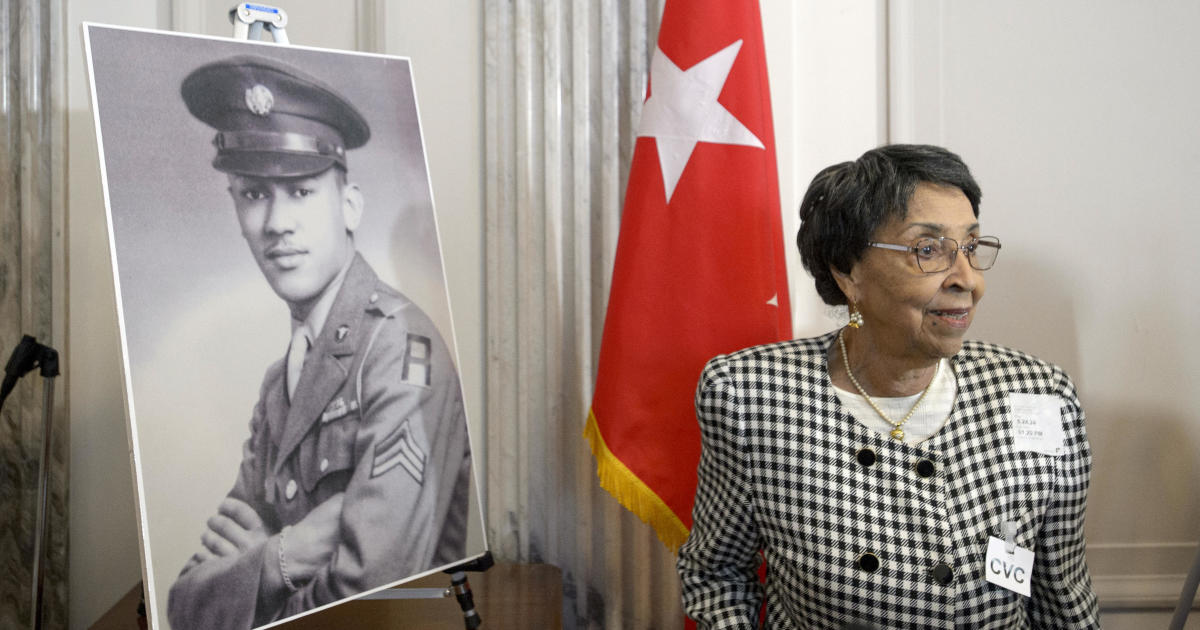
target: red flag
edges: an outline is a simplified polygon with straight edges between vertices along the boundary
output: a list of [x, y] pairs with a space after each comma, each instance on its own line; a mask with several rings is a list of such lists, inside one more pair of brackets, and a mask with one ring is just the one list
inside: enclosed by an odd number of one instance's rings
[[669, 0], [665, 6], [629, 178], [602, 341], [595, 393], [585, 432], [597, 461], [602, 486], [656, 530], [664, 545], [677, 550], [689, 532], [701, 441], [693, 407], [694, 392], [704, 363], [713, 356], [752, 345], [791, 338], [791, 326], [770, 100], [758, 0]]

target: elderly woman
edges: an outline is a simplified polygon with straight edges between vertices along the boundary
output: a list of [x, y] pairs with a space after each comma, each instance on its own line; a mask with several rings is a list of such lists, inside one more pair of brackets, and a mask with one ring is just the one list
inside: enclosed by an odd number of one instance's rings
[[893, 145], [869, 151], [856, 161], [830, 166], [816, 175], [803, 201], [798, 242], [803, 261], [825, 303], [848, 306], [848, 326], [823, 336], [754, 347], [710, 360], [701, 377], [695, 401], [703, 442], [692, 532], [677, 558], [686, 610], [704, 628], [754, 628], [764, 595], [756, 578], [761, 554], [766, 560], [766, 625], [770, 628], [1097, 628], [1097, 604], [1084, 558], [1083, 522], [1091, 463], [1082, 410], [1071, 380], [1061, 369], [1016, 350], [964, 339], [985, 290], [985, 271], [995, 263], [1001, 242], [982, 231], [978, 218], [981, 190], [958, 155], [933, 146]]

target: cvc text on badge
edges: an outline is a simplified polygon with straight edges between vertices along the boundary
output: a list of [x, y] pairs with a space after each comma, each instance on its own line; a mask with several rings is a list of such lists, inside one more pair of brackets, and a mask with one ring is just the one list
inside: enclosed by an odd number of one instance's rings
[[1006, 579], [1011, 580], [1017, 583], [1024, 583], [1026, 570], [1024, 568], [1015, 564], [1011, 564], [1000, 558], [992, 558], [989, 564], [989, 570], [998, 577], [1002, 575]]

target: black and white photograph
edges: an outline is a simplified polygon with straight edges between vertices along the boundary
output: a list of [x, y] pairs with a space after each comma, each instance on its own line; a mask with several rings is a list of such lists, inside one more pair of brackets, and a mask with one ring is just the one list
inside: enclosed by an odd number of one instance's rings
[[84, 26], [104, 184], [123, 353], [125, 395], [140, 523], [148, 621], [153, 628], [183, 630], [259, 628], [477, 558], [485, 549], [443, 259], [429, 181], [410, 61], [404, 58], [88, 25]]

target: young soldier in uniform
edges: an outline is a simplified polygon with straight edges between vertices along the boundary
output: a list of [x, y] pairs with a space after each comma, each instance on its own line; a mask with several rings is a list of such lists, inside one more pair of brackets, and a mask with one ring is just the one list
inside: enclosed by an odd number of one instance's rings
[[382, 282], [355, 248], [353, 237], [365, 207], [361, 190], [347, 179], [346, 151], [367, 143], [370, 128], [352, 104], [320, 81], [277, 61], [254, 56], [241, 56], [199, 67], [182, 82], [182, 96], [192, 114], [217, 130], [214, 168], [225, 173], [242, 233], [269, 285], [290, 308], [293, 337], [285, 357], [268, 367], [253, 414], [236, 483], [208, 522], [201, 549], [189, 560], [169, 592], [168, 617], [174, 630], [252, 628], [463, 558], [465, 545], [470, 458], [459, 380], [446, 345], [427, 315], [400, 293]]

